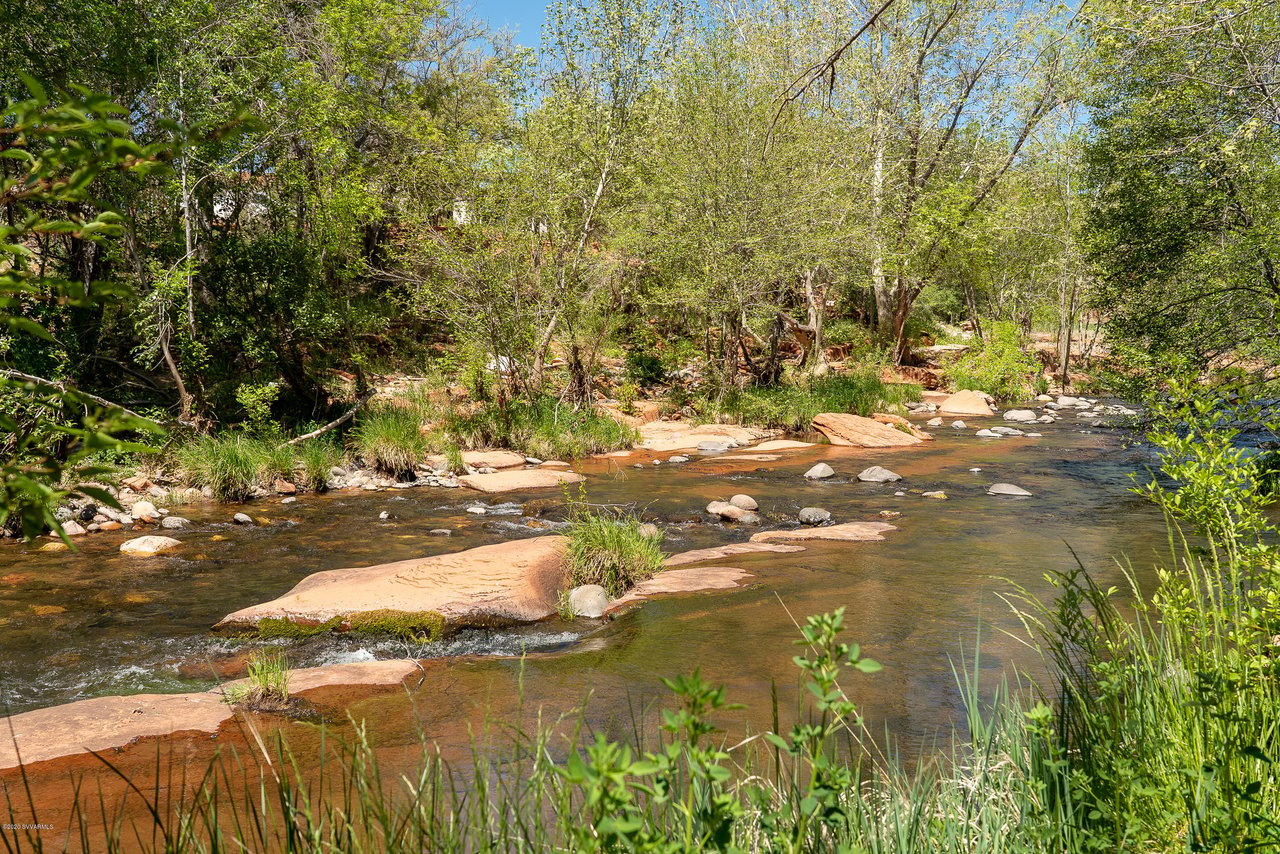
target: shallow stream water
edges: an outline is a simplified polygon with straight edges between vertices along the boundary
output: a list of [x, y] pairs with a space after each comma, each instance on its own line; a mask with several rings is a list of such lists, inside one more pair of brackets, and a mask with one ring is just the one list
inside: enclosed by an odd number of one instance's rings
[[[727, 684], [747, 729], [769, 726], [774, 685], [787, 697], [797, 682], [793, 643], [802, 616], [845, 606], [848, 635], [885, 666], [879, 674], [851, 678], [850, 688], [872, 729], [887, 732], [909, 754], [948, 732], [961, 710], [955, 667], [972, 668], [976, 651], [983, 680], [993, 683], [1011, 662], [1035, 673], [1035, 658], [1017, 638], [1020, 626], [1004, 598], [1016, 585], [1047, 594], [1046, 574], [1081, 563], [1106, 584], [1124, 584], [1117, 559], [1128, 558], [1144, 580], [1166, 545], [1159, 511], [1129, 492], [1131, 474], [1151, 464], [1150, 451], [1123, 431], [1080, 427], [1070, 417], [1042, 428], [1043, 438], [977, 439], [971, 432], [940, 428], [935, 442], [900, 450], [859, 450], [822, 445], [766, 461], [707, 456], [682, 464], [649, 465], [647, 455], [583, 463], [590, 502], [633, 506], [664, 529], [670, 553], [745, 540], [757, 529], [705, 522], [706, 503], [741, 492], [757, 498], [766, 528], [791, 523], [802, 506], [823, 506], [837, 522], [874, 519], [882, 509], [902, 513], [884, 542], [809, 542], [804, 552], [740, 556], [716, 562], [745, 568], [753, 577], [740, 589], [655, 600], [609, 623], [549, 621], [516, 629], [467, 632], [432, 645], [329, 637], [285, 644], [294, 666], [408, 656], [442, 659], [415, 692], [348, 693], [352, 713], [376, 721], [385, 744], [417, 745], [419, 731], [456, 745], [478, 719], [514, 710], [522, 689], [525, 708], [571, 709], [589, 693], [592, 723], [624, 731], [666, 694], [659, 680], [699, 668], [708, 680]], [[489, 497], [462, 490], [423, 489], [305, 495], [289, 505], [270, 498], [244, 508], [198, 504], [170, 508], [197, 524], [177, 535], [186, 545], [179, 555], [136, 559], [118, 553], [124, 531], [81, 538], [80, 553], [43, 553], [17, 543], [0, 546], [0, 682], [10, 713], [99, 695], [200, 690], [236, 672], [247, 651], [263, 644], [211, 635], [207, 628], [230, 611], [278, 596], [311, 572], [407, 559], [552, 532], [565, 513], [565, 496], [557, 490]], [[876, 463], [905, 476], [901, 484], [863, 484], [854, 475]], [[984, 493], [996, 481], [1012, 482], [1035, 493], [1031, 499], [996, 498]], [[801, 475], [818, 460], [831, 464], [838, 476], [810, 483]], [[251, 529], [229, 524], [239, 508], [264, 521]], [[945, 489], [946, 502], [895, 491]]]

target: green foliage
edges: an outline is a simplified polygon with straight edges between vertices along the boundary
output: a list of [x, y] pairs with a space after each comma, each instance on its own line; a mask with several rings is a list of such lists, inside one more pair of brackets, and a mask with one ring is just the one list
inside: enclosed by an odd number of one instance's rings
[[[1232, 0], [1207, 5], [1189, 0], [1170, 0], [1156, 4], [1110, 0], [1092, 8], [1087, 18], [1090, 40], [1095, 46], [1087, 93], [1095, 131], [1088, 143], [1085, 175], [1090, 203], [1084, 245], [1098, 274], [1092, 301], [1106, 315], [1108, 338], [1158, 363], [1145, 374], [1147, 384], [1159, 384], [1164, 357], [1190, 358], [1198, 371], [1228, 352], [1241, 362], [1275, 363], [1280, 252], [1280, 206], [1276, 203], [1280, 172], [1274, 153], [1280, 140], [1275, 104], [1268, 94], [1279, 67], [1280, 22], [1271, 6]], [[1132, 26], [1137, 14], [1144, 25]]]
[[1040, 374], [1039, 364], [1033, 356], [1025, 351], [1022, 333], [1016, 324], [1006, 321], [990, 323], [985, 340], [945, 367], [946, 375], [956, 388], [983, 391], [998, 399], [1009, 401], [1022, 399], [1028, 396], [1033, 379]]
[[104, 97], [82, 92], [55, 102], [34, 80], [23, 78], [31, 97], [7, 101], [0, 117], [0, 155], [6, 165], [0, 181], [0, 387], [0, 483], [0, 529], [17, 531], [30, 540], [50, 529], [63, 533], [53, 508], [68, 497], [82, 495], [110, 506], [119, 506], [109, 493], [92, 487], [63, 486], [104, 473], [90, 462], [96, 455], [145, 448], [124, 442], [127, 432], [156, 432], [155, 424], [58, 381], [36, 377], [9, 366], [35, 358], [45, 363], [64, 354], [47, 325], [51, 305], [89, 313], [97, 310], [113, 290], [87, 277], [75, 282], [46, 267], [32, 248], [66, 238], [99, 249], [120, 232], [120, 216], [88, 205], [94, 183], [112, 171], [143, 173], [152, 169], [169, 150], [162, 142], [147, 147], [134, 141], [129, 126], [118, 118], [127, 111]]
[[341, 464], [343, 460], [343, 451], [338, 445], [322, 437], [303, 442], [297, 448], [297, 458], [301, 471], [301, 479], [303, 487], [320, 493], [327, 489], [331, 469]]
[[278, 435], [279, 426], [272, 417], [272, 407], [280, 394], [280, 386], [277, 382], [257, 383], [246, 382], [239, 385], [235, 393], [236, 400], [244, 409], [248, 428], [250, 432], [260, 435]]
[[423, 430], [423, 422], [416, 407], [392, 403], [368, 407], [362, 414], [350, 434], [349, 441], [353, 449], [366, 463], [392, 475], [404, 475], [412, 473], [414, 466], [421, 463], [430, 450], [430, 442]]
[[248, 674], [244, 683], [227, 686], [223, 692], [225, 702], [256, 711], [281, 711], [289, 706], [289, 665], [282, 652], [259, 652], [251, 657], [248, 664]]
[[638, 439], [636, 430], [590, 409], [572, 407], [547, 396], [531, 401], [513, 401], [505, 405], [491, 404], [472, 415], [453, 415], [446, 419], [445, 432], [459, 445], [465, 448], [501, 447], [516, 450], [543, 459], [575, 459], [632, 446]]
[[869, 417], [873, 412], [894, 408], [907, 401], [919, 400], [920, 386], [883, 382], [876, 368], [865, 368], [846, 375], [830, 376], [799, 384], [768, 387], [756, 387], [730, 393], [718, 404], [712, 405], [710, 414], [726, 416], [740, 423], [754, 426], [804, 431], [810, 429], [813, 417], [822, 412], [851, 413]]
[[655, 538], [647, 532], [636, 517], [619, 513], [590, 511], [582, 503], [575, 503], [570, 525], [566, 532], [568, 539], [568, 584], [570, 588], [590, 584], [601, 585], [612, 599], [621, 596], [638, 583], [663, 570], [665, 557], [660, 548], [661, 535]]
[[305, 639], [337, 630], [342, 625], [342, 620], [339, 616], [318, 624], [307, 624], [284, 618], [272, 618], [268, 617], [262, 619], [257, 623], [255, 636], [265, 639]]
[[665, 379], [667, 372], [660, 357], [656, 353], [634, 350], [627, 353], [625, 359], [625, 373], [628, 379], [642, 387], [657, 385]]
[[197, 436], [178, 445], [173, 454], [177, 477], [187, 485], [211, 489], [215, 498], [222, 501], [243, 501], [248, 499], [256, 488], [270, 489], [276, 480], [293, 478], [297, 452], [293, 446], [280, 446], [275, 442], [234, 433], [214, 436]]

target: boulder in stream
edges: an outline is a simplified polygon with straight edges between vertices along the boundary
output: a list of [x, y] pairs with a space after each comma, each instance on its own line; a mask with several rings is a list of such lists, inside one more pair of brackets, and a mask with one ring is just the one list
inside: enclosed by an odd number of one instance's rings
[[815, 416], [812, 423], [814, 428], [826, 436], [832, 445], [850, 447], [866, 447], [875, 448], [908, 446], [922, 443], [926, 439], [913, 433], [910, 428], [900, 429], [894, 424], [886, 424], [879, 420], [846, 413], [822, 413]]
[[859, 473], [856, 478], [860, 481], [874, 483], [881, 483], [894, 482], [902, 480], [901, 476], [887, 469], [877, 465], [868, 468]]
[[468, 549], [454, 553], [372, 566], [332, 570], [309, 575], [282, 597], [231, 613], [218, 622], [216, 629], [255, 630], [263, 620], [287, 621], [303, 626], [364, 624], [372, 632], [371, 620], [416, 619], [424, 623], [434, 621], [444, 629], [465, 626], [487, 626], [536, 621], [555, 613], [557, 596], [564, 587], [566, 538], [559, 536], [542, 536]]
[[800, 510], [798, 517], [799, 521], [803, 524], [810, 525], [822, 525], [830, 522], [832, 518], [832, 514], [828, 511], [822, 508], [814, 507], [805, 507]]
[[582, 585], [571, 590], [568, 595], [569, 606], [575, 616], [590, 618], [600, 618], [609, 606], [610, 600], [603, 586], [591, 584], [592, 585]]
[[754, 511], [758, 509], [758, 504], [755, 499], [748, 495], [744, 494], [736, 494], [729, 499], [729, 503], [744, 510]]
[[175, 550], [182, 546], [182, 542], [170, 537], [154, 535], [148, 535], [125, 541], [119, 547], [120, 552], [137, 556], [150, 556]]
[[804, 477], [810, 479], [824, 479], [834, 476], [835, 472], [827, 463], [818, 463], [812, 467], [805, 473]]

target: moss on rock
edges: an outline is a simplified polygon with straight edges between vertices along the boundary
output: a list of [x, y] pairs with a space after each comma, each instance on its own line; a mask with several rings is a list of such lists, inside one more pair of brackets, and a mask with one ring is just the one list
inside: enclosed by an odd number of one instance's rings
[[414, 612], [391, 609], [380, 609], [352, 614], [346, 618], [345, 623], [349, 631], [367, 634], [386, 634], [418, 642], [430, 642], [443, 636], [445, 629], [445, 618], [437, 612], [431, 611]]

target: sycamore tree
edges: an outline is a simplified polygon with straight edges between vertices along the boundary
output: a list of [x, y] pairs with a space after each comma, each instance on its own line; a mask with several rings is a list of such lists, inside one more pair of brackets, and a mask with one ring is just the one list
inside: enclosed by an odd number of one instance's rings
[[865, 167], [850, 176], [850, 192], [857, 194], [870, 228], [870, 280], [879, 332], [900, 360], [908, 349], [906, 327], [916, 300], [947, 264], [960, 239], [1016, 165], [1036, 130], [1065, 99], [1066, 41], [1059, 7], [1036, 7], [1011, 0], [898, 0], [885, 4], [833, 4], [815, 0], [804, 8], [827, 31], [857, 32], [860, 25], [870, 23], [863, 35], [844, 44], [802, 42], [812, 62], [786, 89], [785, 102], [798, 105], [816, 97], [825, 99], [867, 151]]
[[654, 83], [665, 67], [682, 10], [675, 0], [568, 0], [551, 6], [540, 61], [527, 66], [523, 89], [516, 81], [505, 130], [474, 151], [470, 187], [459, 187], [457, 213], [443, 218], [422, 210], [416, 227], [422, 239], [405, 254], [420, 281], [419, 297], [425, 311], [444, 320], [500, 374], [506, 395], [537, 396], [543, 392], [554, 344], [561, 347], [571, 372], [570, 395], [579, 403], [590, 398], [593, 367], [613, 317], [627, 260], [615, 252], [616, 237], [633, 205], [652, 133]]
[[672, 66], [660, 106], [662, 118], [652, 139], [652, 168], [637, 231], [638, 251], [652, 265], [661, 285], [648, 289], [648, 305], [680, 315], [699, 332], [713, 379], [722, 392], [736, 388], [745, 376], [758, 383], [775, 383], [780, 377], [780, 343], [785, 337], [800, 341], [804, 366], [820, 371], [825, 296], [848, 238], [850, 210], [838, 188], [845, 163], [821, 116], [795, 111], [776, 122], [779, 71], [756, 34], [746, 42], [728, 27], [717, 26], [689, 36]]
[[1090, 97], [1096, 134], [1087, 152], [1088, 210], [1087, 248], [1098, 275], [1094, 304], [1106, 314], [1110, 339], [1158, 370], [1164, 360], [1189, 360], [1196, 369], [1214, 362], [1269, 367], [1280, 353], [1280, 174], [1280, 7], [1252, 0], [1161, 0], [1150, 2], [1108, 1], [1087, 9], [1093, 55]]

